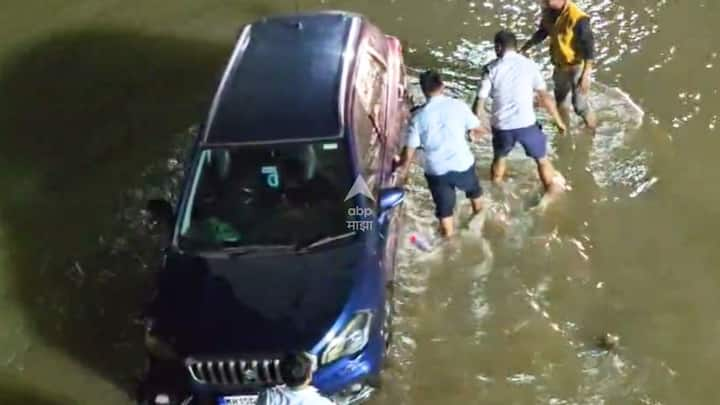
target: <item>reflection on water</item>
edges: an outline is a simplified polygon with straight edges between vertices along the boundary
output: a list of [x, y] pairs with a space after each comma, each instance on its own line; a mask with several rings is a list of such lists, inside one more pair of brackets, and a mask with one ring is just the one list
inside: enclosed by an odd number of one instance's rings
[[[510, 156], [511, 179], [501, 192], [483, 180], [491, 201], [485, 218], [487, 234], [462, 231], [460, 238], [429, 253], [419, 255], [408, 243], [400, 253], [399, 287], [400, 299], [398, 340], [392, 355], [404, 366], [391, 371], [392, 387], [386, 389], [375, 403], [457, 403], [471, 397], [494, 401], [524, 398], [535, 403], [569, 404], [578, 401], [593, 403], [618, 395], [619, 387], [632, 383], [634, 365], [620, 352], [609, 354], [596, 348], [589, 333], [604, 333], [600, 330], [584, 331], [566, 310], [557, 311], [549, 297], [561, 291], [580, 299], [579, 289], [594, 295], [604, 287], [602, 282], [592, 284], [591, 241], [584, 226], [577, 230], [560, 232], [558, 227], [566, 213], [554, 206], [543, 216], [528, 209], [530, 200], [539, 193], [534, 164], [516, 149]], [[593, 101], [604, 122], [587, 152], [596, 190], [597, 202], [630, 197], [615, 190], [621, 185], [639, 195], [649, 173], [645, 153], [630, 142], [642, 121], [644, 112], [622, 91], [598, 83]], [[419, 167], [412, 170], [411, 197], [406, 203], [407, 231], [428, 235], [435, 235], [431, 200]], [[492, 153], [489, 141], [472, 146], [482, 177], [487, 180]], [[458, 97], [471, 99], [472, 86], [453, 82], [448, 86]], [[636, 394], [624, 394], [617, 397], [638, 400], [649, 397], [639, 385]], [[457, 216], [461, 224], [471, 211], [464, 200]], [[567, 177], [570, 183], [589, 180], [570, 171]], [[539, 342], [550, 353], [532, 352]], [[502, 359], [498, 364], [486, 365], [486, 358]], [[573, 142], [567, 139], [551, 139], [551, 144]], [[574, 190], [555, 203], [561, 205], [564, 199], [573, 198]], [[559, 160], [557, 148], [551, 148], [551, 155]], [[463, 80], [460, 74], [451, 75], [453, 80]], [[492, 233], [492, 227], [500, 228], [500, 234]], [[492, 352], [502, 350], [506, 357]], [[572, 384], [560, 381], [572, 378]], [[627, 159], [630, 154], [640, 158]]]
[[[645, 38], [655, 33], [660, 28], [656, 23], [658, 13], [663, 10], [666, 1], [643, 1], [621, 2], [610, 0], [581, 0], [575, 2], [592, 17], [595, 31], [596, 48], [596, 61], [601, 72], [610, 72], [613, 65], [621, 61], [623, 57], [639, 52]], [[481, 3], [468, 2], [468, 13], [484, 27], [481, 45], [476, 42], [479, 36], [460, 38], [448, 45], [433, 46], [429, 53], [455, 71], [477, 73], [478, 67], [492, 58], [491, 33], [501, 27], [517, 32], [522, 42], [530, 37], [536, 28], [540, 11], [539, 1], [533, 0], [508, 1], [494, 0]], [[550, 64], [549, 56], [546, 48], [541, 46], [533, 49], [530, 53], [536, 61], [546, 66]], [[622, 76], [618, 71], [616, 77]]]
[[[503, 191], [487, 183], [492, 148], [485, 142], [472, 146], [490, 203], [482, 232], [471, 222], [456, 240], [429, 254], [420, 254], [406, 242], [409, 231], [434, 235], [433, 207], [420, 169], [413, 167], [399, 262], [397, 332], [384, 388], [372, 402], [376, 404], [486, 403], [491, 404], [710, 404], [719, 394], [714, 377], [720, 370], [716, 315], [719, 281], [712, 271], [718, 264], [715, 233], [720, 210], [713, 186], [720, 179], [717, 164], [717, 50], [710, 38], [717, 37], [720, 11], [713, 2], [578, 0], [593, 17], [598, 47], [598, 72], [592, 100], [603, 122], [594, 139], [580, 129], [567, 138], [551, 134], [550, 155], [573, 189], [541, 214], [528, 210], [540, 191], [533, 166], [518, 149], [511, 157], [509, 183]], [[206, 106], [240, 23], [264, 14], [293, 11], [296, 3], [282, 0], [230, 5], [223, 0], [148, 2], [139, 7], [87, 0], [66, 4], [28, 0], [9, 2], [31, 18], [5, 21], [7, 46], [0, 47], [0, 187], [0, 369], [0, 403], [124, 404], [140, 357], [139, 332], [134, 321], [156, 262], [158, 239], [140, 210], [145, 197], [173, 194], [189, 139]], [[493, 58], [489, 40], [499, 27], [513, 28], [525, 39], [533, 32], [539, 9], [536, 0], [377, 0], [301, 0], [301, 8], [342, 8], [362, 12], [404, 41], [407, 59], [414, 70], [438, 66], [450, 79], [451, 92], [471, 103], [480, 66]], [[611, 354], [596, 348], [596, 338], [606, 333], [618, 334], [620, 343]], [[531, 55], [550, 72], [546, 49], [538, 46]], [[131, 27], [62, 31], [62, 26], [99, 25]], [[470, 207], [463, 201], [458, 217], [465, 221]], [[140, 31], [170, 33], [144, 36]], [[217, 42], [181, 38], [212, 38]]]

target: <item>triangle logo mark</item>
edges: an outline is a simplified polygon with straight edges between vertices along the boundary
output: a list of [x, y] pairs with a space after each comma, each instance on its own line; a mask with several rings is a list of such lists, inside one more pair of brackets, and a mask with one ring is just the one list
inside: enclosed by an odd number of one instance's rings
[[355, 181], [345, 198], [344, 201], [346, 201], [358, 195], [362, 195], [368, 198], [373, 201], [375, 200], [367, 184], [361, 176], [357, 176]]

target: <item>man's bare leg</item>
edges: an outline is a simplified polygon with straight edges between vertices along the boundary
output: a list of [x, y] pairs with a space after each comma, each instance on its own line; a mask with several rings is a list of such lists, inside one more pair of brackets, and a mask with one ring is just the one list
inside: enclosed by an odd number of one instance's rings
[[568, 132], [570, 131], [571, 124], [570, 117], [570, 95], [573, 90], [573, 77], [566, 71], [561, 68], [556, 67], [553, 73], [555, 103], [560, 117], [564, 123]]
[[549, 195], [559, 193], [565, 191], [565, 181], [562, 176], [555, 169], [550, 161], [546, 158], [536, 160], [539, 175], [544, 187], [545, 193]]
[[555, 190], [556, 186], [554, 180], [556, 172], [552, 164], [548, 158], [543, 158], [536, 160], [536, 162], [539, 176], [544, 187], [545, 192], [559, 191], [560, 190]]
[[594, 136], [596, 132], [597, 124], [597, 118], [595, 112], [592, 110], [588, 110], [582, 117], [587, 127], [591, 132], [592, 135]]
[[477, 214], [482, 211], [484, 205], [483, 202], [482, 198], [476, 198], [471, 200], [472, 210], [473, 210], [473, 214]]
[[545, 191], [538, 204], [534, 209], [538, 210], [542, 212], [546, 209], [548, 205], [552, 203], [565, 189], [564, 181], [555, 169], [547, 158], [544, 158], [536, 160], [538, 172]]
[[444, 238], [448, 238], [454, 235], [454, 219], [453, 215], [448, 217], [440, 218], [440, 230], [441, 234]]
[[558, 112], [561, 118], [565, 124], [568, 132], [570, 131], [571, 122], [570, 119], [571, 115], [570, 113], [570, 109], [567, 104], [566, 102], [558, 102], [557, 105]]
[[574, 75], [574, 82], [572, 90], [572, 103], [576, 113], [584, 122], [586, 126], [594, 137], [595, 131], [597, 127], [597, 118], [590, 102], [590, 89], [585, 92], [580, 88], [579, 89], [578, 84], [581, 79], [581, 71], [577, 71]]
[[506, 165], [505, 158], [495, 158], [491, 166], [491, 179], [494, 184], [498, 184], [503, 181], [506, 170]]

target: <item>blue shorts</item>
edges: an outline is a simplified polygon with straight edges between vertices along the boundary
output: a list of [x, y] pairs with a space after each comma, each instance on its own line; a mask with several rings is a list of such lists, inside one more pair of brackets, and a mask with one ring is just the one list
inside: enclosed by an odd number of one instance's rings
[[456, 188], [464, 191], [467, 197], [471, 199], [479, 198], [482, 194], [482, 190], [475, 169], [475, 163], [473, 163], [468, 170], [461, 172], [451, 171], [442, 175], [425, 175], [434, 202], [436, 207], [436, 216], [440, 218], [452, 217], [455, 206], [456, 200]]
[[507, 156], [514, 147], [516, 143], [520, 143], [523, 147], [527, 156], [536, 159], [545, 158], [547, 151], [547, 138], [539, 124], [535, 124], [528, 127], [509, 130], [501, 130], [494, 128], [492, 130], [493, 136], [492, 141], [495, 158], [501, 158]]

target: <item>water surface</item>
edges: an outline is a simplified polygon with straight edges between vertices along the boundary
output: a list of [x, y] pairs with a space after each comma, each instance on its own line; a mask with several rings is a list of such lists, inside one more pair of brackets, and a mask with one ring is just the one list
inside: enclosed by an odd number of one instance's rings
[[[713, 404], [720, 395], [715, 376], [720, 372], [718, 305], [720, 255], [715, 231], [720, 223], [718, 148], [718, 45], [720, 4], [711, 1], [578, 1], [594, 17], [599, 57], [594, 99], [603, 122], [594, 140], [581, 130], [562, 140], [553, 136], [551, 154], [573, 189], [541, 216], [527, 210], [539, 187], [533, 169], [519, 151], [513, 157], [507, 191], [494, 190], [486, 181], [490, 157], [487, 142], [473, 146], [485, 187], [493, 202], [487, 214], [485, 234], [468, 231], [453, 244], [429, 256], [401, 247], [397, 336], [383, 390], [371, 401], [375, 404]], [[4, 191], [0, 200], [0, 403], [75, 404], [129, 404], [127, 394], [141, 360], [140, 331], [135, 321], [156, 265], [158, 240], [139, 209], [147, 196], [173, 195], [181, 170], [185, 148], [203, 114], [241, 24], [268, 14], [318, 8], [348, 9], [364, 13], [387, 32], [402, 38], [408, 64], [414, 69], [439, 68], [450, 77], [453, 94], [471, 101], [480, 66], [492, 58], [489, 38], [500, 27], [511, 27], [525, 38], [532, 33], [538, 9], [535, 0], [221, 1], [5, 0], [0, 18], [0, 183]], [[432, 232], [432, 205], [420, 171], [414, 171], [406, 210], [406, 231]], [[618, 334], [621, 343], [614, 354], [596, 350], [593, 339], [604, 333]], [[547, 68], [545, 48], [538, 48], [533, 57]]]

